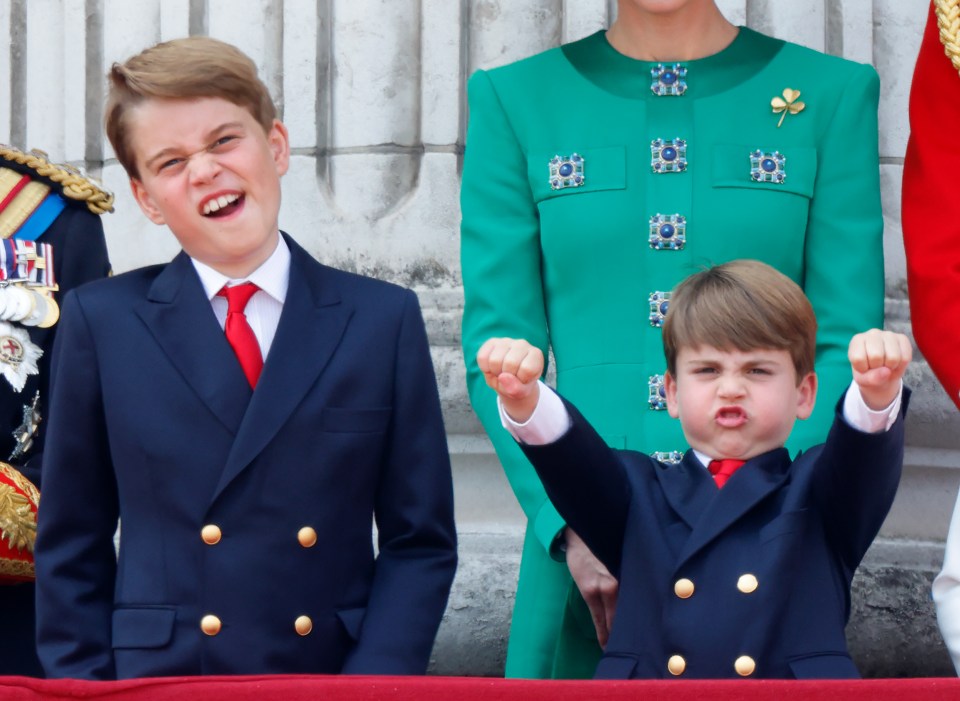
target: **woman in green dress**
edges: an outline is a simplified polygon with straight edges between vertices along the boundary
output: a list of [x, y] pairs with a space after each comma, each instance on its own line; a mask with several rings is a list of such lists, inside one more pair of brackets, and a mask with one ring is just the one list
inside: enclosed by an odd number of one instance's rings
[[618, 17], [610, 29], [498, 69], [475, 72], [468, 84], [470, 111], [462, 185], [462, 264], [465, 299], [463, 338], [470, 396], [528, 519], [507, 659], [507, 677], [590, 677], [615, 610], [616, 583], [557, 515], [534, 472], [500, 424], [495, 404], [474, 361], [479, 345], [492, 336], [522, 337], [554, 353], [558, 390], [577, 406], [612, 446], [640, 450], [670, 460], [686, 448], [678, 422], [668, 417], [660, 392], [664, 365], [659, 328], [675, 283], [702, 266], [739, 258], [762, 259], [804, 286], [819, 319], [817, 366], [821, 400], [812, 418], [796, 427], [788, 446], [793, 451], [823, 442], [840, 391], [851, 381], [844, 351], [853, 332], [882, 325], [884, 291], [877, 124], [879, 81], [875, 69], [771, 38], [726, 21], [713, 0], [618, 0]]

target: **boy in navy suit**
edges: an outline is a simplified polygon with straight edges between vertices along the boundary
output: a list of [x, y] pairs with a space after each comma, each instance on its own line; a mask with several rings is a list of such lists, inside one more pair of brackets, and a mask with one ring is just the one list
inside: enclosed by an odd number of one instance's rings
[[691, 449], [677, 464], [662, 463], [640, 453], [611, 450], [573, 407], [539, 381], [544, 366], [541, 351], [522, 340], [491, 339], [478, 351], [478, 362], [488, 384], [498, 392], [504, 426], [520, 441], [562, 516], [620, 581], [620, 596], [611, 634], [596, 674], [597, 678], [723, 677], [838, 678], [859, 676], [846, 648], [844, 629], [850, 610], [851, 577], [890, 509], [899, 479], [903, 452], [903, 416], [908, 398], [900, 380], [911, 357], [910, 341], [903, 335], [874, 329], [853, 338], [848, 349], [854, 381], [837, 406], [837, 414], [827, 441], [791, 461], [783, 445], [796, 419], [808, 418], [814, 406], [817, 382], [813, 371], [816, 322], [811, 306], [795, 282], [757, 261], [735, 261], [691, 275], [674, 292], [663, 330], [666, 401], [671, 417], [679, 418]]
[[[171, 263], [137, 270], [78, 289], [66, 299], [53, 363], [52, 402], [36, 550], [39, 655], [49, 676], [106, 679], [169, 675], [285, 673], [424, 673], [456, 566], [450, 466], [428, 343], [415, 294], [406, 289], [322, 266], [279, 229], [280, 179], [289, 166], [289, 139], [252, 61], [234, 47], [212, 39], [197, 37], [160, 44], [111, 68], [106, 130], [141, 208], [151, 221], [168, 227], [184, 249]], [[112, 542], [118, 519], [123, 523], [118, 558]], [[378, 532], [376, 553], [370, 526], [375, 519]]]

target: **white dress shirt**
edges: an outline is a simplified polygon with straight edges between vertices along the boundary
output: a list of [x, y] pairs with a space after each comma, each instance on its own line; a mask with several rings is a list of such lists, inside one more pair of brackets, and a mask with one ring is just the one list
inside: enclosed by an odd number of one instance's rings
[[227, 300], [217, 294], [225, 285], [231, 286], [247, 282], [255, 283], [259, 289], [250, 299], [245, 309], [245, 315], [260, 347], [262, 358], [266, 359], [274, 338], [288, 289], [290, 268], [290, 251], [282, 236], [278, 235], [277, 246], [269, 258], [247, 277], [242, 279], [231, 279], [207, 265], [195, 259], [191, 258], [220, 326], [224, 329], [228, 306]]
[[[517, 441], [530, 445], [544, 445], [558, 440], [570, 429], [571, 421], [568, 412], [557, 394], [545, 384], [539, 381], [540, 389], [538, 403], [529, 419], [522, 423], [515, 422], [504, 410], [502, 403], [498, 396], [498, 405], [502, 425]], [[901, 402], [902, 390], [888, 407], [878, 411], [871, 410], [864, 401], [856, 383], [852, 382], [845, 396], [842, 412], [843, 418], [851, 427], [864, 432], [873, 433], [890, 430], [898, 415]], [[695, 455], [706, 468], [712, 458], [695, 450]]]

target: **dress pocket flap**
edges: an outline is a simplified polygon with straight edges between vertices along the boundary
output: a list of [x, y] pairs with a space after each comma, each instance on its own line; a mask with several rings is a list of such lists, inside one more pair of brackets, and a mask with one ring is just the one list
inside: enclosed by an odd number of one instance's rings
[[[712, 164], [712, 186], [720, 188], [743, 187], [795, 194], [812, 199], [817, 168], [817, 154], [814, 148], [807, 146], [784, 146], [779, 149], [784, 158], [783, 169], [784, 178], [782, 182], [754, 181], [751, 176], [751, 153], [758, 150], [758, 145], [751, 146], [728, 144], [719, 144], [713, 147]], [[769, 152], [777, 150], [770, 147]]]
[[160, 607], [115, 608], [112, 617], [112, 645], [114, 649], [131, 648], [159, 648], [169, 644], [172, 638], [176, 615], [174, 608]]
[[[613, 147], [589, 148], [567, 152], [557, 151], [533, 151], [529, 153], [528, 168], [528, 176], [535, 203], [556, 197], [625, 188], [626, 180], [625, 164], [626, 162], [625, 149], [622, 145]], [[559, 186], [555, 189], [551, 184], [552, 180], [550, 162], [556, 155], [565, 160], [575, 153], [582, 157], [582, 172], [583, 182], [579, 185]]]

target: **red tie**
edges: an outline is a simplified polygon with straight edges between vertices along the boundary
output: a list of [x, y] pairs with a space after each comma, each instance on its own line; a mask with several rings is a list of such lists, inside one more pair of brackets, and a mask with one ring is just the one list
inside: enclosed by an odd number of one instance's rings
[[722, 460], [712, 460], [709, 464], [708, 469], [713, 476], [718, 488], [722, 488], [735, 471], [743, 465], [746, 461], [733, 459], [724, 459]]
[[263, 361], [258, 341], [246, 318], [244, 311], [249, 300], [259, 289], [255, 284], [248, 282], [232, 286], [224, 286], [217, 294], [226, 298], [228, 302], [228, 310], [225, 323], [225, 334], [239, 361], [245, 375], [251, 387], [255, 387], [262, 369]]

